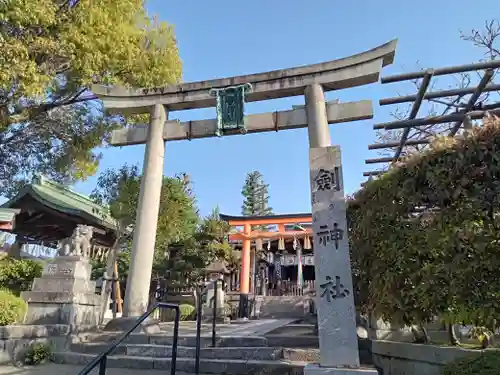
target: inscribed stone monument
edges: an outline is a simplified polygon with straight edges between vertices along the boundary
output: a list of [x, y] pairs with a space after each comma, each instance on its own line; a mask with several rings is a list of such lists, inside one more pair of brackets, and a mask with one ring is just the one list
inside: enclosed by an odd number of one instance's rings
[[320, 350], [320, 364], [307, 366], [304, 373], [313, 374], [326, 373], [343, 374], [361, 372], [371, 374], [373, 370], [361, 370], [359, 360], [352, 278], [346, 220], [346, 203], [344, 194], [340, 147], [336, 146], [330, 147], [310, 148], [310, 175], [314, 241], [314, 258], [316, 281], [316, 300]]

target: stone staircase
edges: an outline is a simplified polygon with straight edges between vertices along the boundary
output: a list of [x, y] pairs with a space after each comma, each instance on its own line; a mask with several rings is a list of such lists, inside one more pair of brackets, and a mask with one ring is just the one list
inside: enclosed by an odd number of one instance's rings
[[310, 309], [311, 297], [309, 296], [265, 296], [260, 298], [260, 312], [259, 317], [264, 318], [297, 319], [301, 319], [308, 315]]
[[[319, 362], [319, 349], [313, 349], [273, 347], [269, 347], [266, 338], [262, 336], [242, 336], [221, 336], [216, 338], [216, 347], [211, 347], [211, 336], [201, 336], [200, 365], [200, 373], [207, 374], [217, 374], [246, 375], [267, 373], [272, 374], [302, 374], [304, 365], [311, 362]], [[117, 368], [169, 370], [171, 365], [172, 343], [173, 339], [169, 333], [152, 335], [134, 333], [107, 358], [107, 368]], [[54, 353], [54, 362], [63, 364], [84, 365], [105, 349], [120, 333], [112, 333], [106, 332], [82, 336], [81, 341], [72, 344], [68, 351]], [[195, 349], [196, 337], [192, 335], [179, 336], [177, 358], [177, 372], [195, 373]]]

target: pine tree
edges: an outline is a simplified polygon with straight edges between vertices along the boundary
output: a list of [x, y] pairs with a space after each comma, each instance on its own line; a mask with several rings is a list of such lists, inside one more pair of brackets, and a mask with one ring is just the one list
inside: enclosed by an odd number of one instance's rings
[[254, 171], [249, 173], [248, 173], [242, 190], [242, 194], [244, 197], [244, 201], [242, 207], [242, 214], [245, 216], [264, 216], [272, 214], [272, 209], [269, 205], [269, 195], [268, 191], [269, 185], [264, 182], [262, 174], [258, 171]]

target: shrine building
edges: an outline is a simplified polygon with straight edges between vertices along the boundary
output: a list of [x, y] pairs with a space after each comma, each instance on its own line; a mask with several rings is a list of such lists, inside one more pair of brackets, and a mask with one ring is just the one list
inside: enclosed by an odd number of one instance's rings
[[239, 254], [239, 265], [237, 269], [233, 270], [225, 277], [230, 291], [251, 294], [275, 296], [286, 296], [303, 295], [314, 291], [315, 272], [314, 265], [312, 230], [312, 217], [310, 213], [291, 214], [262, 216], [233, 216], [220, 214], [220, 219], [226, 221], [232, 228], [229, 236], [229, 240], [233, 247]]

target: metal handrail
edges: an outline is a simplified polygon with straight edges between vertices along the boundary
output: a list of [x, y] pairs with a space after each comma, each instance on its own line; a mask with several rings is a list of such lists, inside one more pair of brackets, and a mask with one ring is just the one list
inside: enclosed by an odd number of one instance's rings
[[218, 284], [221, 280], [223, 289], [225, 286], [225, 279], [216, 279], [211, 281], [206, 285], [204, 290], [200, 292], [200, 288], [197, 288], [196, 292], [198, 295], [196, 309], [197, 307], [196, 338], [195, 367], [195, 374], [199, 375], [200, 360], [201, 338], [201, 330], [202, 308], [202, 296], [208, 292], [208, 285], [215, 284], [214, 293], [213, 315], [212, 326], [212, 347], [216, 347], [216, 318], [217, 310], [218, 288]]
[[162, 308], [175, 309], [175, 316], [173, 337], [171, 361], [171, 375], [175, 375], [176, 371], [176, 362], [180, 315], [179, 304], [174, 304], [161, 302], [157, 302], [138, 318], [134, 325], [120, 336], [103, 351], [99, 354], [80, 371], [77, 375], [87, 375], [99, 364], [99, 375], [105, 375], [106, 371], [107, 356], [131, 334], [145, 319], [149, 317], [156, 308]]

